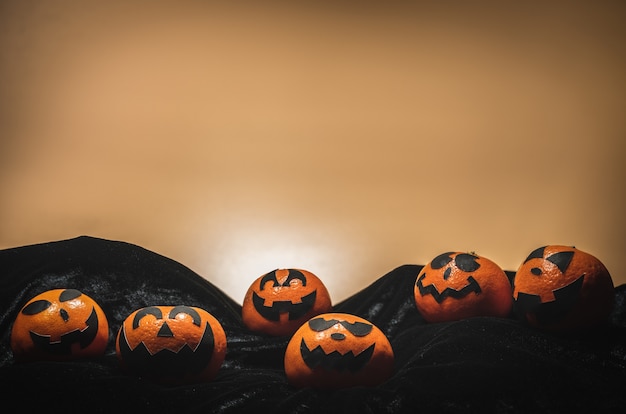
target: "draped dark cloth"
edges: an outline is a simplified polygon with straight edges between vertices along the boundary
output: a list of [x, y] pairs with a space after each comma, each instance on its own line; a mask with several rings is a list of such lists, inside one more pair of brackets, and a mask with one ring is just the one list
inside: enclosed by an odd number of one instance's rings
[[[616, 286], [616, 305], [607, 325], [585, 334], [561, 335], [538, 331], [511, 317], [507, 318], [481, 317], [446, 323], [426, 323], [414, 304], [413, 287], [421, 265], [407, 264], [393, 269], [350, 297], [334, 305], [333, 311], [355, 314], [369, 320], [387, 335], [395, 354], [394, 376], [376, 387], [357, 387], [335, 390], [296, 389], [288, 383], [283, 368], [283, 357], [289, 338], [260, 335], [249, 331], [242, 322], [240, 305], [212, 283], [176, 261], [129, 243], [83, 236], [78, 238], [0, 250], [0, 389], [4, 406], [32, 410], [66, 409], [70, 412], [198, 412], [305, 413], [501, 412], [506, 413], [592, 411], [605, 412], [626, 409], [626, 285]], [[114, 337], [124, 319], [135, 310], [145, 306], [179, 304], [201, 307], [220, 320], [226, 332], [228, 343], [226, 360], [212, 382], [181, 385], [163, 385], [126, 373], [119, 365], [115, 352]], [[78, 289], [95, 299], [106, 313], [110, 327], [110, 340], [105, 356], [88, 360], [64, 362], [15, 362], [10, 346], [10, 332], [15, 317], [27, 301], [41, 292], [56, 288]]]

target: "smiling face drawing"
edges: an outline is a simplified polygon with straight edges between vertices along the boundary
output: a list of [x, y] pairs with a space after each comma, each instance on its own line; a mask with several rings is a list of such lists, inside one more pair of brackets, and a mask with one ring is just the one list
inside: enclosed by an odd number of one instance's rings
[[11, 344], [16, 359], [21, 360], [37, 359], [50, 360], [67, 360], [88, 357], [98, 356], [104, 353], [109, 337], [108, 322], [104, 313], [98, 304], [90, 297], [75, 289], [54, 289], [42, 293], [33, 298], [22, 308], [15, 321], [12, 329]]
[[242, 309], [242, 318], [245, 325], [252, 331], [277, 336], [285, 336], [293, 334], [298, 327], [311, 317], [331, 310], [331, 302], [329, 293], [320, 279], [312, 273], [301, 269], [277, 269], [260, 277], [252, 283], [244, 298]]
[[444, 322], [479, 316], [489, 316], [504, 317], [509, 314], [512, 306], [511, 285], [505, 272], [491, 260], [473, 253], [455, 252], [447, 252], [437, 256], [421, 269], [416, 278], [414, 289], [414, 295], [416, 306], [427, 322]]

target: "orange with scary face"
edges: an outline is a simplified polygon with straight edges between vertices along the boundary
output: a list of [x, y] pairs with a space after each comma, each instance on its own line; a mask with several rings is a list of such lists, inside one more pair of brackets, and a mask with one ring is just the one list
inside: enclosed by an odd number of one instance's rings
[[341, 388], [355, 386], [374, 386], [386, 381], [394, 372], [394, 355], [390, 342], [382, 331], [370, 322], [358, 316], [344, 313], [325, 313], [312, 318], [302, 325], [291, 338], [286, 349], [284, 360], [284, 368], [289, 382], [295, 387], [334, 388]]
[[209, 381], [215, 377], [224, 360], [227, 346], [225, 333], [219, 321], [209, 313], [201, 308], [186, 306], [151, 306], [136, 310], [127, 317], [120, 328], [116, 340], [116, 351], [122, 366], [130, 372], [158, 382], [169, 383], [185, 383]]
[[276, 336], [287, 336], [293, 334], [305, 321], [314, 316], [322, 313], [331, 311], [332, 307], [330, 296], [327, 289], [321, 280], [311, 272], [300, 269], [277, 269], [257, 278], [250, 286], [243, 300], [242, 313], [243, 322], [250, 330], [260, 333]]
[[507, 317], [512, 309], [512, 286], [504, 270], [491, 260], [473, 253], [455, 252], [448, 252], [437, 256], [430, 262], [424, 266], [417, 276], [414, 288], [414, 295], [416, 306], [426, 321], [431, 322], [440, 322], [451, 321], [480, 316]]
[[41, 293], [33, 298], [21, 309], [14, 322], [11, 334], [11, 346], [14, 356], [18, 360], [69, 360], [81, 358], [102, 356], [109, 340], [109, 327], [107, 319], [101, 307], [90, 297], [75, 289], [54, 289]]
[[548, 245], [534, 250], [519, 267], [515, 275], [513, 295], [515, 312], [520, 319], [537, 328], [554, 331], [570, 331], [587, 329], [606, 322], [613, 308], [615, 295], [612, 279], [606, 267], [595, 256], [570, 246]]

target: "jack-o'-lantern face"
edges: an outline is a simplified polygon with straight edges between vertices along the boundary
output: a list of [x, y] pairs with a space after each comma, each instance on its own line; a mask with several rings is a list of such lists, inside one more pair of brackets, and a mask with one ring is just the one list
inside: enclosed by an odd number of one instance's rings
[[595, 257], [574, 247], [557, 245], [547, 245], [539, 248], [530, 253], [518, 269], [515, 276], [513, 293], [515, 313], [519, 318], [533, 326], [547, 330], [562, 331], [590, 328], [606, 320], [611, 312], [614, 301], [614, 287], [610, 274], [604, 265]]
[[439, 322], [457, 320], [478, 316], [484, 316], [507, 317], [512, 307], [511, 284], [506, 274], [497, 264], [486, 258], [473, 253], [453, 252], [448, 252], [439, 255], [421, 269], [417, 276], [414, 291], [416, 306], [427, 322]]
[[159, 382], [170, 383], [178, 383], [206, 381], [212, 380], [224, 361], [226, 350], [226, 338], [225, 333], [219, 321], [203, 309], [186, 306], [151, 306], [134, 311], [127, 317], [120, 328], [116, 340], [116, 353], [122, 364], [128, 371]]
[[313, 316], [330, 311], [332, 307], [329, 293], [321, 280], [311, 272], [300, 269], [277, 269], [258, 278], [250, 286], [244, 298], [242, 309], [242, 318], [245, 325], [252, 331], [277, 336], [285, 336], [293, 334], [300, 325]]
[[75, 289], [54, 289], [42, 293], [31, 299], [20, 311], [14, 322], [11, 335], [11, 346], [16, 360], [68, 360], [89, 357], [97, 357], [104, 353], [109, 337], [109, 330], [107, 318], [98, 304], [88, 296]]
[[382, 331], [370, 322], [358, 316], [342, 313], [325, 313], [312, 318], [302, 325], [291, 338], [286, 349], [284, 361], [285, 372], [290, 383], [297, 387], [332, 388], [341, 388], [353, 386], [373, 386], [382, 383], [393, 374], [394, 354], [390, 343]]

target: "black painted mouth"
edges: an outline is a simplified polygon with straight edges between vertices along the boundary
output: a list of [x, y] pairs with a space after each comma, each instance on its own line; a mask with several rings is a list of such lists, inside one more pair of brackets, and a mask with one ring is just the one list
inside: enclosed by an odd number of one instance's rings
[[424, 286], [422, 281], [426, 277], [425, 273], [417, 279], [416, 285], [419, 291], [422, 296], [431, 295], [439, 303], [443, 302], [447, 297], [451, 297], [457, 299], [463, 298], [471, 293], [479, 294], [482, 292], [480, 286], [476, 280], [471, 276], [467, 277], [468, 283], [466, 286], [459, 290], [448, 287], [441, 292], [438, 291], [436, 287], [432, 284]]
[[264, 299], [259, 296], [254, 291], [252, 298], [254, 307], [258, 313], [266, 319], [272, 321], [280, 321], [280, 314], [289, 314], [289, 320], [296, 320], [306, 315], [314, 306], [316, 299], [316, 291], [313, 292], [303, 297], [302, 298], [300, 303], [294, 303], [290, 301], [274, 301], [271, 306], [264, 306]]
[[308, 367], [312, 369], [319, 368], [326, 370], [347, 371], [354, 373], [362, 369], [370, 360], [374, 352], [375, 344], [373, 344], [356, 356], [351, 350], [345, 354], [341, 354], [337, 351], [326, 354], [319, 344], [311, 351], [302, 338], [300, 349], [302, 358]]
[[82, 350], [90, 345], [97, 335], [99, 324], [98, 317], [94, 308], [92, 308], [92, 312], [86, 321], [86, 327], [82, 330], [76, 329], [60, 336], [60, 340], [52, 342], [50, 335], [42, 335], [30, 330], [30, 337], [36, 347], [52, 354], [63, 355], [69, 355], [72, 351], [72, 345], [78, 343]]
[[537, 320], [541, 324], [547, 324], [556, 323], [568, 313], [579, 299], [584, 279], [584, 274], [574, 281], [567, 285], [553, 291], [555, 300], [547, 302], [542, 302], [541, 296], [522, 292], [518, 292], [517, 298], [514, 298], [514, 311], [517, 316], [524, 320], [526, 314], [534, 314]]
[[214, 338], [213, 331], [207, 321], [200, 343], [194, 348], [185, 343], [179, 351], [174, 351], [167, 349], [162, 349], [152, 355], [143, 342], [133, 349], [129, 346], [124, 327], [122, 328], [119, 341], [120, 354], [130, 370], [151, 376], [158, 376], [181, 377], [190, 374], [197, 374], [207, 367], [212, 357], [214, 349]]

